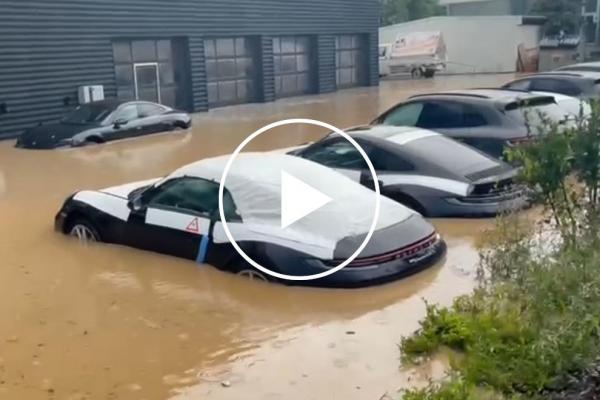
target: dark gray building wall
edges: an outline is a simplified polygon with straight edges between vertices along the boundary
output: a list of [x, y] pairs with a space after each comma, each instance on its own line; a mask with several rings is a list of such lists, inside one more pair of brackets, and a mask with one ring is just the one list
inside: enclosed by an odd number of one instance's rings
[[187, 39], [190, 62], [191, 107], [193, 111], [207, 110], [206, 74], [204, 60], [204, 37], [261, 36], [263, 80], [262, 100], [270, 101], [275, 98], [272, 79], [273, 71], [271, 36], [284, 35], [317, 35], [318, 92], [335, 91], [335, 64], [332, 68], [332, 36], [339, 34], [367, 34], [369, 60], [366, 83], [374, 85], [378, 84], [377, 47], [379, 8], [378, 0], [87, 0], [1, 0], [0, 5], [0, 137], [12, 137], [31, 125], [54, 121], [77, 104], [77, 87], [84, 85], [104, 85], [105, 97], [115, 97], [116, 90], [111, 42], [115, 39], [157, 39], [181, 37]]

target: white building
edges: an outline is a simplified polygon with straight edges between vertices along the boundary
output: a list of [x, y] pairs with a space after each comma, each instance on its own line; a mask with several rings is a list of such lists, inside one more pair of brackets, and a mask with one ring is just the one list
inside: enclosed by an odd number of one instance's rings
[[490, 16], [434, 17], [392, 25], [380, 28], [379, 33], [380, 44], [393, 43], [398, 34], [404, 34], [408, 32], [429, 31], [441, 31], [447, 47], [447, 73], [492, 73], [515, 72], [517, 68], [518, 48], [521, 44], [526, 48], [536, 48], [541, 38], [543, 19], [536, 17], [529, 17], [506, 15], [504, 16]]

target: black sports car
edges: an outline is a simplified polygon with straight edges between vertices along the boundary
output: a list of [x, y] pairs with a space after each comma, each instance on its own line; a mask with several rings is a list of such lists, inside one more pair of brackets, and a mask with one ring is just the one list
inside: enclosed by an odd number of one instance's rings
[[[229, 229], [239, 246], [254, 260], [273, 271], [289, 275], [312, 275], [324, 272], [338, 265], [357, 250], [372, 223], [373, 192], [333, 170], [301, 158], [277, 154], [249, 153], [238, 156], [227, 178], [223, 206]], [[162, 179], [134, 183], [97, 191], [81, 191], [69, 197], [56, 217], [56, 230], [77, 237], [83, 241], [100, 241], [125, 245], [172, 255], [214, 265], [220, 269], [265, 280], [269, 278], [252, 267], [238, 255], [225, 234], [218, 212], [219, 180], [229, 157], [202, 160], [182, 168]], [[434, 264], [445, 253], [445, 244], [432, 225], [415, 212], [382, 196], [379, 222], [371, 240], [361, 254], [350, 265], [334, 274], [305, 284], [319, 286], [348, 287], [368, 286], [393, 280]], [[285, 229], [281, 228], [281, 174], [284, 170], [308, 181], [332, 199], [330, 203]]]
[[51, 149], [61, 147], [73, 147], [150, 134], [177, 129], [186, 129], [190, 127], [192, 122], [190, 115], [159, 104], [143, 101], [120, 102], [116, 100], [105, 100], [81, 105], [67, 115], [58, 123], [38, 126], [27, 130], [17, 139], [16, 147], [32, 149]]
[[[382, 126], [370, 127], [356, 127], [347, 131], [364, 150], [376, 169], [382, 194], [407, 206], [428, 217], [484, 217], [493, 216], [501, 212], [520, 209], [528, 205], [525, 191], [515, 184], [516, 169], [473, 148], [434, 132], [415, 128]], [[332, 168], [368, 187], [373, 187], [371, 175], [364, 159], [352, 144], [338, 135], [334, 134], [305, 148], [291, 153]]]
[[505, 147], [510, 147], [529, 140], [537, 133], [536, 126], [540, 121], [539, 114], [543, 113], [546, 117], [560, 124], [566, 124], [572, 119], [572, 115], [558, 106], [553, 96], [544, 96], [521, 91], [494, 89], [468, 89], [412, 96], [408, 101], [396, 105], [371, 122], [375, 125], [410, 126], [433, 130], [468, 144], [496, 158], [503, 158]]

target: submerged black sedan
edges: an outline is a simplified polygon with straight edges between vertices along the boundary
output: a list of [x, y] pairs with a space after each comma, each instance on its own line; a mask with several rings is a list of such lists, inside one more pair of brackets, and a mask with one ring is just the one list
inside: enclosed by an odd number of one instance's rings
[[[385, 126], [365, 126], [351, 129], [347, 131], [365, 151], [377, 172], [382, 194], [407, 206], [428, 217], [487, 217], [527, 207], [527, 192], [514, 182], [518, 171], [504, 162], [493, 158], [471, 147], [437, 133], [417, 128]], [[332, 134], [326, 138], [303, 149], [296, 150], [291, 153], [333, 168], [367, 187], [373, 187], [373, 182], [365, 160], [354, 146], [339, 135]]]
[[[357, 250], [372, 224], [374, 193], [331, 169], [301, 158], [285, 155], [244, 153], [239, 155], [228, 174], [223, 199], [223, 211], [229, 230], [238, 244], [254, 261], [279, 274], [302, 276], [320, 274], [337, 266]], [[219, 213], [219, 184], [228, 156], [200, 161], [182, 168], [163, 178], [94, 191], [81, 191], [68, 198], [56, 217], [56, 230], [88, 242], [98, 241], [125, 245], [194, 260], [201, 264], [211, 264], [222, 270], [266, 281], [272, 278], [255, 269], [236, 252], [225, 232]], [[378, 223], [371, 239], [360, 255], [344, 269], [321, 279], [303, 282], [308, 285], [335, 287], [360, 287], [391, 281], [433, 265], [445, 254], [445, 244], [433, 226], [417, 213], [382, 196]], [[304, 179], [331, 198], [331, 202], [284, 229], [281, 225], [281, 174], [284, 170], [300, 179]]]
[[185, 112], [174, 110], [164, 105], [143, 101], [122, 102], [115, 100], [105, 100], [81, 105], [63, 118], [56, 124], [41, 125], [27, 130], [17, 139], [16, 147], [32, 149], [50, 149], [62, 147], [73, 147], [82, 146], [178, 129], [188, 129], [191, 125], [191, 116]]

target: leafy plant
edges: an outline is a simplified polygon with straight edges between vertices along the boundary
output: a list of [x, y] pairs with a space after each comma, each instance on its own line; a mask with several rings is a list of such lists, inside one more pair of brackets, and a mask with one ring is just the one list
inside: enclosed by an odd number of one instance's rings
[[[444, 400], [484, 398], [482, 394], [511, 399], [537, 399], [564, 392], [573, 384], [573, 376], [584, 376], [600, 358], [600, 251], [598, 244], [598, 221], [600, 177], [600, 105], [593, 103], [590, 118], [580, 118], [575, 127], [567, 130], [543, 118], [535, 140], [509, 152], [509, 157], [522, 165], [521, 181], [539, 194], [536, 199], [549, 213], [548, 220], [535, 223], [516, 215], [501, 216], [494, 231], [487, 235], [480, 247], [479, 285], [473, 294], [456, 299], [451, 307], [443, 308], [428, 304], [426, 316], [415, 334], [401, 341], [404, 362], [418, 362], [445, 346], [463, 354], [451, 362], [452, 371], [444, 382], [431, 384], [424, 389], [404, 392], [404, 400]], [[557, 236], [561, 238], [560, 245], [548, 245], [548, 238]], [[582, 380], [593, 385], [596, 379]]]

